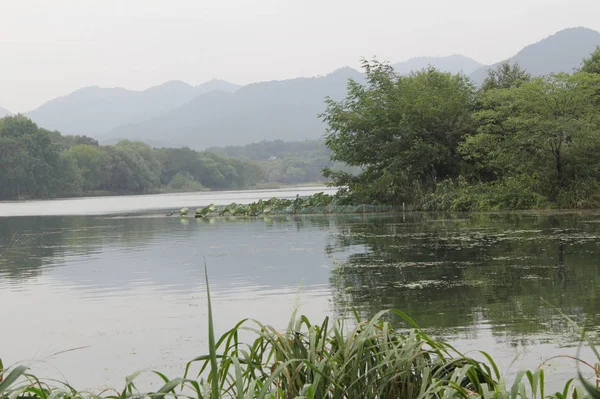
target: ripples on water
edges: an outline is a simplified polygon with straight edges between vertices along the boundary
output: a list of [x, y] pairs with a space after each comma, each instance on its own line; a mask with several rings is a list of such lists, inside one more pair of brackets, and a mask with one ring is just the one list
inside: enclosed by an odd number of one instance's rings
[[[458, 217], [411, 214], [395, 216], [322, 216], [293, 218], [181, 220], [173, 217], [57, 216], [2, 218], [0, 224], [0, 317], [3, 321], [0, 355], [6, 363], [30, 359], [39, 360], [71, 347], [88, 348], [55, 356], [33, 366], [44, 375], [57, 376], [57, 369], [79, 387], [120, 386], [123, 377], [139, 369], [157, 368], [172, 376], [179, 374], [186, 361], [206, 351], [206, 302], [203, 272], [204, 259], [208, 265], [218, 331], [223, 332], [243, 317], [252, 317], [284, 329], [293, 308], [299, 304], [302, 312], [314, 319], [341, 314], [356, 306], [365, 317], [385, 308], [398, 308], [408, 313], [434, 335], [448, 339], [461, 350], [483, 349], [495, 355], [503, 371], [515, 372], [514, 357], [518, 366], [534, 367], [553, 354], [575, 354], [576, 332], [553, 307], [596, 330], [600, 309], [595, 293], [600, 283], [598, 213], [539, 214], [528, 213]], [[573, 374], [572, 363], [556, 361], [549, 371], [559, 379]]]

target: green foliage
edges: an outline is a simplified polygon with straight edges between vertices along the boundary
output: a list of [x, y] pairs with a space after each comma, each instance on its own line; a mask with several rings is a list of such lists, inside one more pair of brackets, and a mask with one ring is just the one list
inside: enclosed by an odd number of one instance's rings
[[154, 149], [141, 142], [122, 141], [113, 146], [99, 146], [97, 141], [85, 136], [63, 136], [58, 132], [50, 132], [41, 128], [23, 115], [0, 118], [0, 167], [3, 172], [0, 176], [0, 199], [42, 198], [103, 193], [143, 193], [165, 191], [197, 191], [204, 188], [217, 189], [239, 189], [249, 187], [264, 181], [265, 177], [260, 167], [254, 162], [227, 158], [208, 152], [197, 152], [187, 148], [175, 149]]
[[48, 197], [57, 191], [59, 183], [58, 179], [60, 163], [58, 150], [44, 130], [38, 128], [36, 124], [21, 115], [11, 116], [0, 119], [0, 162], [2, 166], [2, 177], [0, 177], [0, 199], [24, 198], [33, 197]]
[[512, 65], [508, 62], [503, 62], [495, 69], [490, 70], [488, 76], [484, 81], [481, 88], [483, 92], [496, 89], [507, 89], [520, 86], [522, 84], [531, 80], [531, 75], [521, 68], [518, 63]]
[[361, 175], [355, 176], [326, 170], [325, 175], [333, 180], [334, 185], [347, 187], [350, 192], [357, 193], [359, 197], [385, 203], [411, 202], [414, 198], [414, 186], [418, 185], [427, 191], [434, 189], [436, 181], [459, 176], [461, 160], [457, 150], [458, 145], [466, 135], [475, 131], [471, 113], [475, 104], [475, 91], [473, 85], [465, 76], [443, 73], [431, 68], [406, 76], [398, 76], [391, 66], [375, 62], [363, 62], [368, 82], [366, 86], [350, 80], [346, 99], [338, 102], [331, 99], [327, 100], [327, 108], [322, 117], [329, 124], [325, 142], [333, 151], [332, 159], [363, 169]]
[[168, 185], [178, 173], [192, 178], [203, 186], [214, 189], [239, 189], [246, 188], [264, 180], [265, 178], [259, 166], [253, 162], [230, 158], [225, 158], [210, 152], [198, 152], [187, 148], [167, 148], [154, 150], [162, 164], [161, 182]]
[[445, 211], [449, 210], [458, 212], [475, 211], [501, 210], [536, 209], [547, 209], [551, 205], [546, 198], [531, 189], [532, 183], [522, 176], [518, 178], [509, 177], [502, 180], [470, 185], [463, 178], [459, 178], [457, 182], [446, 180], [438, 183], [435, 191], [423, 197], [422, 202], [416, 207], [429, 211]]
[[581, 70], [582, 72], [600, 74], [600, 45], [590, 56], [589, 58], [584, 59], [582, 65]]
[[[594, 161], [600, 147], [600, 126], [593, 102], [594, 88], [600, 88], [600, 77], [589, 74], [579, 73], [574, 75], [563, 74], [534, 79], [519, 86], [506, 89], [491, 90], [481, 94], [481, 109], [473, 115], [479, 123], [477, 134], [467, 137], [460, 149], [466, 159], [471, 160], [475, 170], [470, 178], [487, 181], [494, 181], [512, 177], [528, 181], [530, 189], [554, 202], [580, 182], [588, 180], [595, 181], [600, 177], [598, 173], [600, 163]], [[563, 198], [560, 205], [570, 205]]]
[[505, 63], [490, 72], [481, 89], [475, 94], [469, 82], [463, 76], [446, 74], [430, 69], [404, 77], [398, 76], [387, 66], [376, 62], [364, 64], [368, 79], [366, 87], [350, 80], [348, 86], [349, 96], [342, 102], [329, 101], [327, 110], [323, 116], [329, 127], [326, 142], [333, 152], [332, 158], [363, 169], [359, 176], [324, 168], [324, 175], [340, 188], [340, 202], [396, 204], [406, 202], [416, 209], [435, 210], [458, 210], [525, 209], [552, 207], [571, 208], [590, 208], [600, 206], [600, 117], [597, 111], [600, 104], [600, 74], [590, 72], [599, 53], [599, 49], [584, 64], [582, 71], [571, 74], [559, 74], [533, 78], [516, 64]]
[[331, 161], [331, 151], [325, 144], [323, 140], [309, 140], [294, 142], [285, 142], [281, 140], [273, 141], [264, 141], [243, 146], [231, 146], [220, 148], [211, 148], [207, 151], [223, 156], [250, 160], [256, 162], [262, 170], [267, 181], [274, 183], [291, 184], [321, 182], [325, 180], [321, 170], [325, 167], [355, 173], [358, 169], [349, 167], [343, 163]]
[[172, 177], [167, 186], [169, 189], [169, 191], [180, 192], [188, 192], [199, 191], [203, 190], [203, 185], [196, 181], [192, 175], [186, 172], [179, 172]]
[[282, 199], [274, 197], [268, 200], [260, 200], [256, 202], [248, 204], [240, 204], [232, 203], [225, 206], [217, 207], [212, 204], [204, 208], [197, 209], [195, 213], [195, 217], [224, 216], [234, 216], [253, 217], [261, 215], [282, 214], [295, 214], [315, 212], [318, 208], [322, 212], [326, 213], [331, 210], [330, 206], [335, 204], [335, 197], [321, 192], [311, 196], [303, 197], [297, 196], [294, 200], [290, 199]]

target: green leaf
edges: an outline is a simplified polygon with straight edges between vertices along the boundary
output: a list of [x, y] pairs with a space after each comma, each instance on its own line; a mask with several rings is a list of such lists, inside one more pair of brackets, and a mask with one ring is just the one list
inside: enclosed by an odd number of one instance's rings
[[0, 382], [0, 394], [1, 394], [8, 390], [9, 387], [15, 382], [27, 371], [28, 367], [20, 365], [10, 371], [8, 375], [3, 378], [2, 382]]

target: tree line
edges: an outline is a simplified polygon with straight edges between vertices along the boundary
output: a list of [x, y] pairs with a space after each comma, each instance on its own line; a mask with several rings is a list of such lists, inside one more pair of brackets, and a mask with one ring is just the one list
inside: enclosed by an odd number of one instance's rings
[[186, 148], [153, 148], [141, 142], [122, 141], [112, 146], [100, 146], [96, 140], [85, 136], [67, 136], [41, 128], [23, 115], [0, 118], [0, 200], [86, 195], [107, 193], [120, 194], [130, 194], [169, 191], [190, 191], [206, 189], [243, 189], [254, 185], [264, 180], [264, 172], [255, 162], [224, 157], [205, 151], [201, 152]]
[[327, 147], [322, 139], [307, 140], [301, 141], [285, 141], [281, 140], [263, 141], [242, 146], [230, 146], [218, 148], [210, 148], [206, 150], [225, 157], [249, 160], [258, 163], [264, 173], [265, 182], [289, 184], [325, 182], [322, 171], [326, 167], [351, 173], [356, 173], [357, 168], [350, 168], [342, 162], [335, 162], [331, 160], [331, 150]]
[[391, 66], [375, 61], [363, 61], [367, 79], [365, 86], [350, 80], [346, 99], [339, 101], [327, 100], [327, 109], [321, 116], [328, 126], [325, 140], [334, 160], [360, 169], [360, 173], [354, 174], [326, 168], [324, 172], [340, 190], [341, 201], [360, 203], [411, 204], [415, 209], [468, 211], [473, 210], [539, 208], [588, 208], [600, 206], [600, 47], [575, 72], [533, 77], [517, 65], [504, 63], [490, 72], [482, 87], [478, 88], [464, 75], [444, 73], [431, 67], [405, 76], [397, 75]]

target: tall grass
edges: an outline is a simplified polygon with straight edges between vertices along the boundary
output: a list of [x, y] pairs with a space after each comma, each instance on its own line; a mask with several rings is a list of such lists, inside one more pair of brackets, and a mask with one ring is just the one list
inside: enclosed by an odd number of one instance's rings
[[[215, 336], [210, 292], [206, 275], [207, 284], [209, 335], [209, 352], [188, 362], [183, 377], [170, 379], [160, 372], [153, 372], [162, 382], [161, 388], [154, 392], [141, 392], [136, 386], [137, 373], [126, 378], [125, 387], [120, 391], [105, 391], [99, 394], [80, 392], [66, 384], [55, 381], [43, 381], [28, 373], [28, 368], [20, 364], [4, 370], [0, 361], [0, 399], [135, 399], [139, 398], [160, 399], [167, 397], [203, 399], [233, 398], [238, 399], [342, 399], [483, 398], [513, 399], [522, 398], [556, 398], [560, 399], [588, 397], [599, 398], [600, 394], [596, 386], [582, 378], [583, 387], [574, 387], [574, 380], [567, 381], [562, 391], [547, 395], [545, 391], [545, 375], [542, 369], [519, 373], [510, 387], [505, 386], [497, 366], [487, 353], [480, 352], [484, 362], [465, 356], [446, 343], [430, 338], [408, 315], [396, 310], [380, 312], [369, 320], [363, 320], [354, 312], [352, 321], [324, 319], [320, 324], [313, 324], [304, 316], [293, 315], [286, 330], [281, 331], [255, 320], [243, 320], [216, 340]], [[393, 329], [387, 318], [388, 314], [399, 316], [412, 326], [410, 330], [400, 332]], [[242, 343], [240, 335], [251, 331], [255, 339]]]

